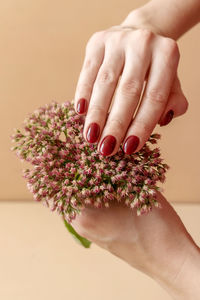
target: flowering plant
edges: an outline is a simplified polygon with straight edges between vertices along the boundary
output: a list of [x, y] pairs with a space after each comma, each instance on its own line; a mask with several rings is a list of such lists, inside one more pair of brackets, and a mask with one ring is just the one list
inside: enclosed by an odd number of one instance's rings
[[121, 146], [118, 153], [110, 157], [106, 157], [97, 152], [97, 144], [90, 144], [85, 141], [82, 134], [84, 122], [84, 117], [76, 114], [73, 101], [67, 102], [60, 104], [53, 102], [42, 107], [33, 112], [24, 122], [24, 132], [21, 132], [18, 128], [12, 136], [12, 140], [17, 144], [12, 149], [22, 161], [24, 160], [32, 164], [32, 169], [25, 169], [22, 174], [27, 181], [27, 187], [33, 194], [35, 200], [43, 202], [47, 206], [53, 211], [55, 210], [62, 216], [69, 231], [87, 247], [91, 243], [78, 235], [70, 224], [77, 214], [88, 204], [98, 208], [104, 207], [109, 207], [109, 201], [122, 201], [132, 209], [136, 209], [138, 215], [149, 212], [153, 206], [160, 207], [156, 199], [156, 190], [161, 189], [157, 186], [157, 182], [164, 182], [165, 178], [165, 173], [169, 166], [161, 161], [163, 160], [160, 156], [159, 148], [150, 149], [150, 144], [156, 144], [161, 135], [153, 133], [140, 151], [131, 155], [125, 154]]

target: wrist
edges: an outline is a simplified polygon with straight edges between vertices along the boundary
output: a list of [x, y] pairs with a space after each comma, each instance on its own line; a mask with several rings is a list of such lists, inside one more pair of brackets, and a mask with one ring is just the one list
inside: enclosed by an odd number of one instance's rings
[[180, 265], [176, 263], [178, 257], [174, 257], [174, 265], [176, 270], [173, 275], [168, 277], [162, 278], [154, 278], [168, 293], [174, 300], [198, 300], [200, 293], [200, 250], [193, 241], [182, 250], [183, 259]]
[[132, 27], [136, 29], [148, 29], [157, 34], [164, 36], [168, 36], [168, 33], [166, 32], [157, 24], [156, 23], [153, 17], [153, 9], [147, 5], [143, 6], [130, 12], [128, 15], [120, 25], [120, 26], [125, 27]]
[[200, 7], [200, 0], [175, 0], [177, 1], [171, 0], [164, 1], [156, 0], [152, 0], [145, 5], [134, 10], [130, 12], [128, 16], [125, 19], [120, 25], [123, 26], [132, 26], [135, 28], [145, 28], [149, 29], [157, 34], [177, 40], [181, 36], [200, 21], [200, 17], [199, 13]]

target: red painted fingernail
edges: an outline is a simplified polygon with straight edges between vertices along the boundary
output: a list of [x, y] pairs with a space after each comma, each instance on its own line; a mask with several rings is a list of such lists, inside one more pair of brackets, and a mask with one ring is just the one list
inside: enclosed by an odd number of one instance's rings
[[96, 123], [91, 123], [88, 128], [86, 136], [87, 141], [90, 143], [95, 143], [97, 140], [99, 136], [100, 130], [100, 128], [98, 124]]
[[87, 103], [86, 99], [82, 98], [80, 99], [79, 100], [77, 104], [77, 113], [82, 114], [86, 112], [87, 107]]
[[168, 124], [169, 124], [169, 122], [173, 119], [174, 113], [174, 111], [173, 110], [169, 110], [165, 116], [163, 120], [160, 124], [160, 126], [164, 126]]
[[127, 154], [129, 155], [133, 153], [136, 149], [138, 146], [139, 142], [139, 138], [136, 136], [132, 135], [128, 137], [125, 142], [123, 147], [123, 151]]
[[113, 136], [111, 135], [109, 135], [105, 137], [102, 141], [100, 147], [100, 153], [105, 156], [110, 155], [113, 151], [115, 147], [116, 143], [116, 138]]

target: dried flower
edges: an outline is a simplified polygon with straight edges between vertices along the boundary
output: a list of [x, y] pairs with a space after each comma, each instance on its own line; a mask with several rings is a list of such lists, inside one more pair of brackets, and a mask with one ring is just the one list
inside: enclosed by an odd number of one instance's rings
[[24, 170], [23, 175], [27, 182], [27, 187], [33, 193], [35, 201], [41, 201], [53, 211], [56, 210], [69, 224], [72, 221], [85, 205], [89, 204], [95, 207], [109, 207], [109, 202], [114, 201], [123, 201], [128, 207], [136, 209], [138, 215], [149, 212], [153, 206], [160, 207], [156, 199], [156, 190], [161, 189], [157, 186], [157, 182], [164, 182], [165, 178], [165, 173], [169, 166], [161, 161], [159, 148], [150, 149], [149, 144], [156, 144], [161, 135], [153, 133], [140, 151], [131, 155], [124, 154], [121, 145], [117, 154], [110, 157], [104, 157], [97, 150], [97, 144], [88, 144], [84, 139], [82, 134], [84, 122], [84, 117], [77, 115], [74, 109], [74, 101], [68, 101], [62, 104], [54, 102], [38, 109], [30, 115], [24, 122], [24, 132], [17, 130], [12, 136], [12, 140], [17, 144], [13, 149], [21, 160], [25, 160], [32, 164], [33, 168]]

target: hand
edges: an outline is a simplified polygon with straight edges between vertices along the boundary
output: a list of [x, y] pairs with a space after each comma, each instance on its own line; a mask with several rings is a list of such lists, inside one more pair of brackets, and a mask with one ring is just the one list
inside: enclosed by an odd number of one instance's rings
[[[123, 148], [126, 154], [130, 154], [139, 151], [152, 133], [157, 123], [161, 125], [167, 125], [173, 117], [179, 116], [185, 113], [188, 107], [188, 103], [181, 89], [180, 83], [177, 76], [177, 70], [179, 59], [179, 51], [176, 43], [173, 39], [164, 37], [155, 33], [149, 29], [136, 29], [126, 26], [114, 26], [106, 30], [95, 33], [90, 39], [86, 47], [86, 53], [85, 58], [78, 82], [75, 95], [75, 108], [78, 113], [86, 115], [83, 135], [87, 141], [93, 143], [98, 142], [98, 149], [102, 155], [108, 156], [113, 155], [117, 152], [121, 143], [123, 142]], [[114, 92], [115, 95], [109, 115], [108, 114]]]
[[161, 193], [157, 192], [158, 201], [162, 204], [162, 209], [154, 208], [148, 215], [137, 216], [135, 210], [132, 210], [122, 203], [112, 202], [109, 208], [97, 208], [88, 206], [82, 210], [82, 215], [77, 215], [76, 219], [72, 221], [72, 225], [78, 233], [103, 248], [109, 251], [132, 266], [147, 274], [154, 279], [176, 299], [190, 299], [194, 300], [199, 299], [200, 289], [200, 250], [194, 242], [177, 214]]

